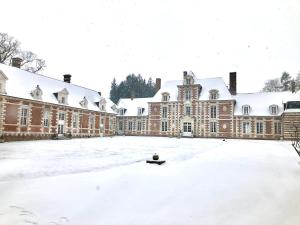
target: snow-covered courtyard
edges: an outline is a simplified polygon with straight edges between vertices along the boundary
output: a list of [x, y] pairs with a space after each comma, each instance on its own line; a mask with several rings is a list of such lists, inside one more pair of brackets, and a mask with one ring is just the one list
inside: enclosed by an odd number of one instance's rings
[[[16, 142], [0, 144], [0, 225], [25, 225], [29, 224], [50, 225], [168, 225], [254, 225], [258, 224], [269, 225], [300, 225], [300, 171], [299, 158], [288, 141], [239, 140], [165, 138], [157, 137], [110, 137], [106, 138], [74, 139], [73, 140]], [[154, 153], [159, 154], [160, 159], [168, 161], [162, 165], [146, 164], [146, 160], [151, 158]]]

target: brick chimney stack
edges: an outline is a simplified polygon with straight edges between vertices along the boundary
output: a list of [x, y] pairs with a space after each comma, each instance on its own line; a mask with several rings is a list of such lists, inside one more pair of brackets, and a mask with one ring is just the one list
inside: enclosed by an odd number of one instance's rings
[[230, 72], [229, 77], [229, 90], [232, 95], [236, 95], [237, 91], [237, 79], [236, 79], [237, 77], [236, 72]]
[[62, 76], [64, 76], [64, 82], [69, 83], [71, 83], [71, 75], [70, 74], [66, 74]]
[[21, 64], [23, 60], [21, 60], [23, 59], [19, 57], [16, 57], [12, 58], [12, 63], [11, 61], [12, 65], [11, 63], [12, 66], [17, 68], [21, 68]]
[[161, 78], [156, 78], [155, 88], [155, 92], [158, 92], [160, 90], [161, 86]]

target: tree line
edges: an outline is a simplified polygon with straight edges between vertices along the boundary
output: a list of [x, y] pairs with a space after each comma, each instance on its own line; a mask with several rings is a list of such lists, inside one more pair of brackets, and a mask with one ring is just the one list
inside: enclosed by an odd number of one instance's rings
[[150, 76], [146, 83], [146, 80], [139, 74], [137, 75], [133, 74], [129, 74], [124, 81], [121, 81], [118, 85], [115, 78], [113, 80], [111, 84], [110, 97], [110, 98], [116, 105], [120, 98], [138, 98], [149, 97], [153, 97], [155, 93], [155, 84]]
[[292, 91], [296, 91], [300, 90], [300, 71], [295, 78], [292, 78], [289, 73], [285, 72], [283, 72], [281, 76], [281, 77], [273, 79], [267, 80], [264, 85], [264, 87], [262, 90], [262, 91], [267, 92], [273, 92]]

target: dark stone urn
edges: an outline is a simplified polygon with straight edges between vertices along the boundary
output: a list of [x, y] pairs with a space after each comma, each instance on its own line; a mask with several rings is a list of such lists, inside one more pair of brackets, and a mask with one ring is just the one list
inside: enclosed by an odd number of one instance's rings
[[155, 153], [153, 156], [153, 160], [158, 160], [159, 158], [159, 156]]

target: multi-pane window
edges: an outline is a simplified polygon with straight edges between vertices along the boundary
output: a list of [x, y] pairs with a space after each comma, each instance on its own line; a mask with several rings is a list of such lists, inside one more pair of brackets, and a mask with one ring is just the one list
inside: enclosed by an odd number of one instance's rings
[[216, 118], [217, 113], [217, 109], [216, 106], [211, 106], [210, 109], [210, 118]]
[[27, 126], [28, 120], [28, 108], [26, 107], [22, 107], [21, 110], [21, 122], [20, 120], [21, 125], [25, 126], [26, 124]]
[[138, 110], [138, 114], [139, 116], [143, 114], [143, 108], [140, 108], [139, 106]]
[[89, 121], [90, 129], [94, 129], [95, 125], [95, 116], [94, 115], [90, 115], [89, 117]]
[[161, 131], [167, 131], [167, 121], [162, 121], [161, 126]]
[[281, 134], [281, 123], [279, 122], [275, 122], [274, 125], [274, 133], [277, 134]]
[[44, 127], [49, 127], [49, 117], [50, 113], [49, 110], [44, 110], [43, 119], [43, 123]]
[[187, 101], [191, 99], [191, 90], [190, 89], [186, 89], [185, 92], [185, 100]]
[[65, 114], [63, 112], [59, 112], [59, 120], [65, 120]]
[[277, 115], [278, 111], [278, 106], [276, 105], [272, 105], [268, 108], [270, 108], [270, 113], [273, 115]]
[[167, 118], [167, 107], [162, 107], [162, 118]]
[[183, 128], [184, 132], [192, 132], [192, 128], [191, 123], [187, 122], [184, 122], [183, 126], [184, 130]]
[[243, 134], [249, 134], [250, 132], [250, 123], [248, 122], [243, 122], [243, 126], [242, 131], [243, 129]]
[[128, 130], [132, 130], [133, 129], [133, 125], [132, 121], [129, 121], [128, 124]]
[[243, 115], [249, 115], [250, 111], [250, 106], [249, 105], [246, 105], [242, 106], [242, 109]]
[[72, 118], [72, 122], [73, 128], [77, 128], [78, 126], [78, 114], [77, 113], [73, 113]]
[[61, 97], [61, 103], [64, 104], [65, 104], [65, 97]]
[[256, 125], [256, 133], [258, 134], [262, 134], [263, 132], [263, 122], [257, 122]]
[[216, 133], [217, 131], [217, 122], [210, 122], [210, 132], [212, 133]]
[[137, 130], [140, 131], [142, 130], [142, 125], [141, 121], [138, 121], [137, 124]]
[[119, 123], [119, 130], [121, 130], [122, 132], [123, 128], [123, 122], [121, 120]]
[[192, 115], [191, 114], [191, 110], [190, 106], [186, 106], [185, 109], [187, 117], [188, 116]]
[[120, 115], [124, 115], [125, 113], [125, 109], [121, 108], [123, 109], [120, 109], [119, 113]]
[[209, 91], [210, 95], [210, 99], [213, 100], [220, 98], [219, 97], [219, 91], [215, 89]]
[[167, 95], [163, 95], [163, 101], [168, 101], [169, 100], [169, 96]]

